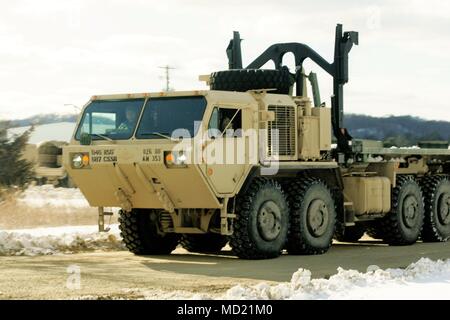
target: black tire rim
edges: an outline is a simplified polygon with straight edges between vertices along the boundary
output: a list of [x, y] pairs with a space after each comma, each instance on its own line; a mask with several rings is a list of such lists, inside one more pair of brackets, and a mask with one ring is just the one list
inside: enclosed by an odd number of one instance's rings
[[262, 238], [267, 241], [272, 241], [276, 239], [280, 235], [281, 231], [281, 222], [282, 218], [281, 211], [278, 205], [273, 201], [270, 200], [263, 203], [259, 209], [257, 217], [257, 221], [258, 231], [261, 237]]
[[321, 199], [314, 199], [309, 205], [307, 211], [307, 226], [310, 233], [312, 235], [315, 237], [319, 237], [325, 234], [327, 230], [328, 226], [329, 216], [329, 211], [327, 206], [325, 202]]
[[402, 214], [404, 225], [409, 229], [411, 229], [415, 227], [417, 223], [418, 212], [419, 210], [419, 204], [415, 196], [413, 195], [409, 195], [404, 198], [402, 208]]
[[447, 225], [450, 224], [450, 194], [446, 193], [444, 193], [439, 197], [438, 204], [438, 210], [437, 210], [439, 222], [443, 225]]

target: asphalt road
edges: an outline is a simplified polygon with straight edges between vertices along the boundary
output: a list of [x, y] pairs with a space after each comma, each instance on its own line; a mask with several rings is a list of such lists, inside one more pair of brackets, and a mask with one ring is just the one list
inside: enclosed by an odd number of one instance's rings
[[125, 251], [30, 257], [0, 257], [0, 299], [59, 299], [82, 298], [169, 298], [172, 291], [177, 290], [214, 295], [221, 294], [236, 284], [255, 284], [263, 281], [270, 282], [289, 281], [292, 274], [300, 268], [310, 269], [314, 278], [328, 277], [336, 273], [336, 268], [354, 269], [365, 272], [369, 265], [377, 265], [382, 268], [405, 267], [423, 257], [434, 259], [450, 259], [450, 243], [418, 243], [412, 246], [391, 247], [376, 241], [364, 241], [357, 244], [335, 243], [328, 253], [318, 256], [296, 256], [284, 255], [276, 259], [255, 261], [238, 259], [225, 249], [220, 255], [202, 255], [189, 253], [182, 249], [177, 249], [171, 256], [135, 256]]

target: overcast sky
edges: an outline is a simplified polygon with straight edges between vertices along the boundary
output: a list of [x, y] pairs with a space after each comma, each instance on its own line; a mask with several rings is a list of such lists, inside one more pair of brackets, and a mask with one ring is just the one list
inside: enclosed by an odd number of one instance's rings
[[[167, 64], [177, 69], [171, 71], [172, 85], [176, 90], [206, 89], [197, 76], [227, 68], [226, 48], [234, 30], [239, 30], [244, 40], [242, 44], [244, 64], [248, 64], [270, 45], [279, 42], [302, 42], [309, 45], [331, 62], [333, 52], [335, 23], [343, 23], [345, 30], [359, 31], [360, 45], [353, 48], [350, 55], [350, 81], [345, 88], [345, 112], [362, 113], [376, 116], [395, 115], [412, 115], [430, 119], [450, 120], [450, 108], [447, 95], [450, 91], [450, 2], [433, 0], [421, 1], [402, 0], [376, 1], [302, 1], [298, 0], [242, 1], [173, 0], [169, 1], [121, 0], [0, 0], [0, 119], [21, 118], [40, 113], [58, 112], [62, 113], [73, 112], [74, 108], [63, 104], [84, 105], [92, 95], [99, 94], [160, 91], [164, 87], [163, 70], [157, 67]], [[331, 78], [323, 72], [318, 72], [322, 98], [329, 105], [331, 90]], [[294, 68], [292, 59], [287, 58], [286, 63], [290, 68]], [[306, 68], [318, 69], [311, 62]]]

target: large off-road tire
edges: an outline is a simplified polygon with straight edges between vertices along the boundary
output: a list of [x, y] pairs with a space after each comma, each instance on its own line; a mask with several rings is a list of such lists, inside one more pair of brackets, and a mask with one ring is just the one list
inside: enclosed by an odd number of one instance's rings
[[450, 239], [450, 177], [445, 175], [428, 176], [422, 180], [421, 184], [424, 196], [425, 206], [425, 215], [424, 224], [421, 236], [422, 240], [428, 242], [443, 242]]
[[56, 186], [56, 187], [61, 188], [76, 188], [76, 186], [73, 180], [70, 176], [67, 175], [67, 176], [63, 178], [58, 180]]
[[219, 234], [213, 233], [208, 233], [206, 234], [183, 234], [181, 238], [180, 243], [182, 247], [190, 252], [205, 253], [215, 253], [220, 252], [222, 248], [226, 245], [228, 241], [227, 237]]
[[314, 178], [306, 178], [292, 182], [288, 191], [288, 200], [290, 208], [290, 228], [288, 237], [287, 248], [289, 254], [321, 254], [326, 252], [331, 246], [333, 237], [335, 233], [336, 221], [336, 212], [335, 203], [330, 190], [325, 183], [318, 179]]
[[247, 189], [244, 194], [238, 195], [236, 201], [236, 218], [234, 222], [234, 231], [230, 238], [230, 245], [233, 251], [238, 257], [246, 259], [262, 259], [279, 257], [285, 245], [289, 226], [289, 211], [287, 202], [284, 194], [279, 184], [275, 181], [270, 179], [257, 177], [253, 180]]
[[336, 231], [335, 235], [335, 239], [341, 242], [357, 242], [364, 234], [366, 230], [364, 226], [360, 224], [356, 224], [355, 226], [351, 226], [345, 227], [345, 229], [339, 231]]
[[381, 221], [382, 232], [384, 241], [391, 245], [407, 245], [415, 243], [420, 236], [424, 220], [424, 205], [422, 192], [420, 187], [412, 176], [397, 176], [396, 187], [392, 189], [391, 204], [391, 210]]
[[141, 210], [133, 209], [132, 212], [125, 212], [121, 210], [119, 213], [119, 227], [123, 241], [128, 249], [133, 253], [139, 255], [157, 255], [170, 254], [175, 249], [178, 244], [180, 235], [171, 233], [162, 234], [158, 233], [157, 218], [157, 212], [153, 210]]
[[382, 222], [381, 224], [380, 219], [376, 219], [378, 220], [371, 221], [368, 225], [366, 231], [367, 235], [374, 239], [384, 239], [385, 235], [384, 237]]
[[211, 90], [235, 91], [242, 92], [259, 89], [277, 89], [268, 93], [288, 94], [293, 83], [293, 79], [290, 74], [288, 68], [283, 68], [280, 70], [250, 69], [238, 69], [215, 72], [211, 74], [210, 85]]

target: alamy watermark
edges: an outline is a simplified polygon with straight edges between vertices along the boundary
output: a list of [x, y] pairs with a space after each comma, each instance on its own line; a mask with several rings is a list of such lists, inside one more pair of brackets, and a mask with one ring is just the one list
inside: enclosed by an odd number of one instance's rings
[[81, 288], [81, 270], [80, 266], [76, 265], [69, 265], [66, 270], [68, 276], [66, 280], [66, 288], [70, 290], [80, 290]]
[[[222, 132], [216, 129], [210, 129], [205, 132], [199, 127], [193, 139], [187, 129], [178, 129], [173, 131], [171, 137], [173, 141], [177, 141], [177, 144], [173, 147], [172, 152], [183, 155], [185, 165], [192, 164], [221, 165], [241, 165], [246, 164], [257, 165], [261, 165], [261, 173], [264, 175], [274, 175], [278, 172], [280, 155], [280, 133], [278, 129], [274, 129], [270, 130], [266, 129], [228, 130]], [[290, 152], [295, 154], [295, 149]]]

